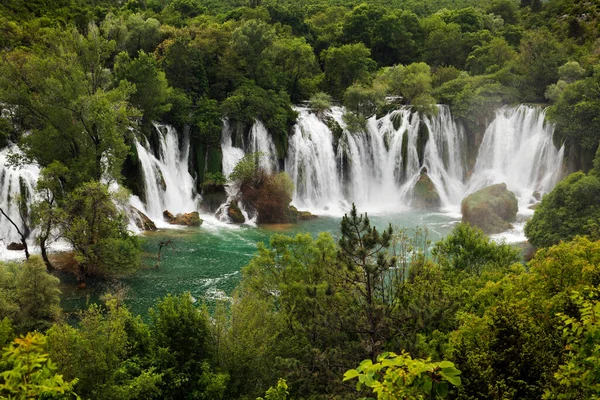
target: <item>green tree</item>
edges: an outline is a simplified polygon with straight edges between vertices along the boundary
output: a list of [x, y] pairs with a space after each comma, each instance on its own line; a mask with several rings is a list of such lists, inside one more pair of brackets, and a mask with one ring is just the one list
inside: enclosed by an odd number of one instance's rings
[[521, 259], [519, 251], [506, 244], [498, 244], [493, 241], [478, 228], [470, 226], [469, 224], [461, 223], [454, 228], [450, 234], [435, 245], [433, 254], [441, 266], [452, 271], [467, 271], [468, 273], [480, 275], [485, 269], [504, 269], [517, 262]]
[[56, 373], [56, 366], [44, 351], [46, 339], [41, 333], [27, 333], [27, 335], [14, 339], [13, 343], [6, 348], [1, 361], [8, 364], [11, 368], [0, 373], [0, 394], [3, 398], [16, 399], [50, 398], [55, 399], [69, 399], [78, 398], [73, 389], [78, 380], [65, 381], [61, 375]]
[[39, 200], [34, 203], [31, 208], [32, 219], [33, 225], [39, 227], [39, 231], [37, 239], [40, 245], [41, 255], [49, 271], [54, 269], [47, 255], [47, 247], [55, 238], [59, 222], [63, 217], [59, 202], [64, 199], [64, 183], [69, 174], [67, 167], [63, 165], [59, 162], [55, 161], [41, 171], [40, 177], [38, 180], [36, 189]]
[[515, 50], [508, 44], [504, 38], [500, 37], [495, 37], [490, 41], [474, 48], [467, 58], [467, 68], [474, 74], [480, 74], [493, 73], [503, 68], [505, 64], [516, 58], [517, 54]]
[[160, 351], [156, 361], [159, 371], [165, 375], [161, 387], [166, 399], [219, 399], [223, 396], [228, 378], [226, 374], [213, 372], [210, 367], [210, 362], [214, 357], [214, 349], [207, 311], [200, 310], [195, 306], [189, 292], [178, 296], [169, 295], [157, 303], [156, 307], [150, 310], [151, 325], [151, 334]]
[[127, 224], [122, 213], [118, 211], [107, 189], [103, 184], [96, 182], [89, 182], [71, 192], [66, 199], [64, 209], [65, 215], [60, 224], [63, 236], [73, 246], [78, 264], [78, 280], [81, 285], [85, 285], [86, 275], [97, 273], [120, 274], [137, 267], [140, 262], [140, 247], [138, 239], [127, 231]]
[[370, 58], [370, 51], [363, 43], [344, 45], [340, 47], [331, 47], [321, 53], [320, 58], [324, 65], [324, 70], [325, 74], [324, 83], [327, 90], [334, 98], [341, 99], [345, 89], [354, 83], [366, 83], [370, 76], [376, 65], [374, 61]]
[[553, 191], [543, 197], [531, 220], [525, 225], [525, 233], [531, 243], [537, 247], [548, 247], [563, 241], [568, 241], [579, 235], [587, 235], [593, 240], [600, 239], [600, 179], [592, 174], [586, 175], [580, 171], [568, 176], [555, 187]]
[[60, 299], [59, 280], [45, 271], [46, 267], [39, 256], [33, 256], [21, 264], [0, 264], [0, 287], [3, 293], [0, 297], [0, 319], [9, 318], [17, 332], [25, 332], [33, 330], [46, 330], [60, 317]]
[[77, 391], [83, 398], [123, 399], [145, 399], [162, 398], [160, 386], [164, 377], [150, 364], [155, 353], [151, 335], [147, 325], [143, 324], [140, 318], [135, 318], [114, 298], [108, 298], [106, 309], [98, 305], [93, 305], [79, 314], [80, 319], [76, 328], [65, 323], [55, 325], [48, 332], [48, 352], [62, 374], [69, 379], [78, 378]]
[[127, 149], [124, 140], [132, 113], [126, 101], [133, 88], [125, 84], [112, 88], [106, 66], [116, 43], [102, 37], [98, 28], [91, 24], [85, 37], [76, 31], [49, 30], [50, 43], [36, 46], [36, 52], [20, 49], [8, 53], [1, 67], [0, 97], [4, 103], [17, 107], [25, 121], [20, 127], [32, 133], [23, 139], [27, 155], [44, 167], [56, 160], [68, 167], [70, 173], [69, 190], [83, 182], [92, 179], [113, 179], [119, 177], [121, 168]]
[[157, 119], [171, 108], [171, 104], [168, 102], [171, 91], [164, 72], [159, 69], [158, 64], [153, 55], [146, 53], [141, 49], [136, 58], [132, 60], [127, 53], [123, 52], [116, 57], [115, 66], [115, 75], [118, 80], [124, 80], [134, 84], [135, 92], [131, 94], [130, 101], [135, 106], [143, 112], [143, 120], [147, 123]]

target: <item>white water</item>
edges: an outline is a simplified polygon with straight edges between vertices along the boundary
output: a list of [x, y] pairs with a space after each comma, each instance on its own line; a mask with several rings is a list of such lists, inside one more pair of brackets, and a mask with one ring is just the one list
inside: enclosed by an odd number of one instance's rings
[[[24, 232], [25, 225], [19, 211], [19, 198], [22, 196], [28, 207], [32, 203], [36, 185], [39, 177], [40, 170], [38, 166], [34, 164], [25, 164], [18, 167], [10, 167], [8, 158], [10, 154], [20, 155], [21, 153], [17, 146], [10, 145], [0, 151], [0, 206], [9, 217], [14, 222], [18, 225], [20, 230]], [[4, 249], [10, 242], [20, 242], [20, 237], [15, 228], [0, 213], [0, 244], [0, 248]], [[24, 191], [20, 190], [22, 186]]]
[[[443, 206], [454, 205], [462, 199], [465, 157], [463, 131], [453, 120], [447, 106], [440, 106], [437, 116], [423, 118], [407, 108], [392, 112], [380, 119], [373, 117], [368, 120], [366, 130], [354, 134], [345, 129], [336, 148], [333, 148], [333, 134], [326, 124], [305, 108], [298, 108], [299, 118], [292, 136], [285, 165], [295, 184], [294, 202], [298, 207], [320, 213], [324, 210], [347, 209], [347, 205], [353, 201], [361, 210], [376, 211], [391, 211], [411, 206], [414, 186], [424, 168], [438, 190]], [[420, 122], [428, 126], [430, 139], [424, 147], [423, 163], [419, 162], [417, 145]], [[344, 127], [342, 108], [334, 108], [329, 115]], [[406, 137], [406, 153], [402, 152], [404, 134]], [[396, 119], [402, 119], [397, 129], [393, 128]], [[333, 155], [335, 149], [335, 161]]]
[[135, 142], [142, 173], [146, 200], [144, 204], [138, 199], [132, 199], [133, 205], [139, 208], [155, 222], [163, 221], [162, 212], [167, 210], [174, 214], [196, 211], [198, 198], [195, 188], [195, 181], [188, 171], [189, 139], [187, 133], [183, 135], [183, 143], [179, 143], [178, 133], [169, 125], [153, 124], [157, 131], [159, 139], [158, 159], [150, 148], [148, 141], [144, 140], [143, 144], [138, 141]]
[[[426, 171], [438, 192], [444, 212], [460, 217], [460, 202], [468, 194], [490, 185], [503, 182], [515, 193], [519, 201], [519, 214], [524, 218], [534, 213], [527, 207], [536, 201], [534, 193], [545, 194], [553, 188], [561, 176], [564, 149], [557, 150], [552, 143], [553, 125], [544, 123], [545, 111], [538, 107], [522, 105], [518, 107], [504, 107], [497, 110], [495, 118], [486, 130], [471, 177], [466, 180], [466, 139], [462, 127], [455, 123], [447, 107], [440, 105], [438, 115], [431, 117], [422, 117], [408, 109], [395, 111], [379, 119], [371, 117], [364, 132], [352, 133], [345, 130], [334, 150], [333, 134], [326, 124], [305, 108], [297, 108], [300, 116], [291, 139], [285, 166], [295, 184], [294, 205], [318, 214], [332, 210], [347, 210], [347, 203], [354, 202], [361, 211], [378, 212], [394, 212], [411, 205], [414, 186], [422, 171]], [[417, 145], [419, 125], [421, 121], [429, 128], [429, 139], [426, 143], [422, 162], [419, 161]], [[523, 239], [523, 224], [521, 220], [503, 237], [511, 242]], [[342, 108], [332, 108], [330, 115], [344, 128]], [[407, 135], [405, 155], [402, 151], [403, 135]], [[402, 118], [397, 130], [393, 123], [395, 118]], [[332, 156], [335, 149], [335, 164]]]
[[496, 117], [486, 130], [478, 155], [472, 176], [469, 181], [467, 194], [492, 184], [504, 182], [509, 190], [514, 192], [518, 198], [520, 211], [525, 211], [529, 205], [536, 201], [533, 195], [535, 191], [542, 195], [552, 190], [560, 178], [563, 161], [564, 147], [557, 151], [552, 141], [553, 125], [544, 123], [545, 111], [537, 107], [522, 105], [516, 108], [504, 107], [496, 111]]

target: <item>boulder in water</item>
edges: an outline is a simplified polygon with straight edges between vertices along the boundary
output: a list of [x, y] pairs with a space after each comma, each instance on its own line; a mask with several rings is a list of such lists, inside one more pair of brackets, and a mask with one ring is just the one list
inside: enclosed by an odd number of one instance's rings
[[134, 214], [135, 212], [134, 219], [137, 227], [142, 230], [145, 231], [153, 231], [157, 230], [157, 228], [154, 222], [145, 214], [138, 209], [134, 207], [132, 207]]
[[245, 218], [238, 205], [236, 200], [232, 200], [229, 205], [227, 212], [228, 217], [230, 218], [233, 223], [237, 223], [240, 224], [245, 222]]
[[25, 249], [25, 245], [21, 244], [23, 243], [11, 242], [7, 247], [8, 250], [17, 251], [22, 251]]
[[506, 184], [502, 183], [487, 187], [469, 195], [461, 202], [462, 221], [467, 222], [474, 226], [481, 228], [485, 233], [492, 234], [502, 232], [512, 228], [511, 222], [515, 222], [518, 209], [518, 202], [515, 194], [507, 189]]
[[290, 220], [293, 222], [308, 220], [314, 219], [318, 218], [318, 216], [313, 214], [308, 211], [300, 211], [294, 206], [290, 206], [289, 208], [290, 216]]
[[191, 226], [197, 227], [201, 225], [203, 221], [200, 217], [198, 212], [182, 213], [178, 214], [175, 216], [167, 210], [163, 211], [163, 216], [167, 222], [174, 225]]
[[441, 206], [441, 200], [438, 191], [425, 170], [420, 175], [414, 187], [412, 205], [418, 208], [436, 208]]

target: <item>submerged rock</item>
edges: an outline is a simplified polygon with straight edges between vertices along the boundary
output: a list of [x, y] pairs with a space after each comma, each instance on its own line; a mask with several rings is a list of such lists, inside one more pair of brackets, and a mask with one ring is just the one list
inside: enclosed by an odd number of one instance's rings
[[438, 191], [425, 170], [420, 175], [414, 187], [412, 205], [419, 208], [436, 208], [441, 206], [441, 200]]
[[515, 221], [518, 208], [518, 202], [515, 194], [507, 189], [506, 184], [502, 183], [484, 188], [464, 198], [461, 204], [462, 220], [482, 229], [486, 233], [491, 234], [503, 232], [513, 227], [511, 223]]
[[17, 251], [21, 251], [25, 249], [25, 245], [21, 244], [23, 243], [11, 242], [7, 247], [8, 250]]
[[135, 212], [134, 218], [136, 225], [140, 230], [149, 231], [153, 231], [157, 229], [157, 228], [154, 222], [145, 214], [138, 209], [134, 207], [132, 207], [134, 214]]
[[245, 218], [238, 205], [236, 200], [232, 200], [229, 205], [227, 212], [228, 217], [230, 218], [233, 223], [236, 223], [241, 224], [245, 222]]
[[198, 227], [204, 222], [200, 217], [198, 212], [182, 213], [178, 214], [175, 216], [166, 209], [163, 213], [164, 220], [174, 225], [191, 226]]
[[313, 214], [308, 211], [300, 211], [294, 206], [290, 206], [289, 208], [290, 216], [290, 220], [293, 222], [301, 221], [305, 220], [309, 220], [318, 218], [318, 216]]

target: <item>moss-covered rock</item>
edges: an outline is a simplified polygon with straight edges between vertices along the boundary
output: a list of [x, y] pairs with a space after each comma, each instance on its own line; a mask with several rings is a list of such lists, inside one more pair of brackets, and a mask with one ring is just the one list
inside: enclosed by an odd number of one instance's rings
[[245, 218], [238, 205], [236, 200], [232, 200], [229, 205], [227, 212], [228, 217], [230, 218], [233, 223], [237, 223], [240, 224], [245, 222]]
[[512, 228], [511, 222], [515, 222], [518, 209], [518, 202], [515, 194], [508, 190], [505, 183], [501, 183], [484, 188], [466, 197], [461, 203], [462, 221], [478, 227], [488, 234], [499, 233]]
[[438, 191], [425, 170], [420, 175], [413, 189], [413, 198], [412, 203], [413, 207], [424, 208], [436, 208], [441, 206], [441, 200]]
[[196, 227], [200, 226], [204, 222], [200, 217], [198, 212], [182, 213], [175, 215], [175, 216], [167, 210], [163, 211], [163, 216], [166, 221], [173, 225], [191, 226]]
[[291, 222], [295, 222], [314, 219], [318, 218], [318, 216], [313, 214], [308, 211], [300, 211], [294, 206], [290, 206], [289, 208], [290, 216], [290, 220]]

